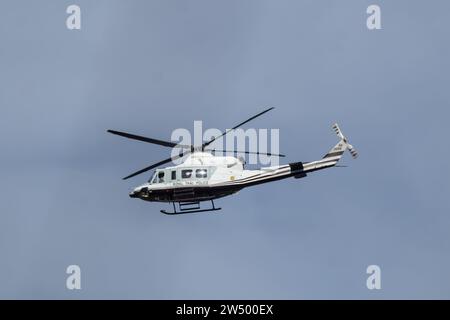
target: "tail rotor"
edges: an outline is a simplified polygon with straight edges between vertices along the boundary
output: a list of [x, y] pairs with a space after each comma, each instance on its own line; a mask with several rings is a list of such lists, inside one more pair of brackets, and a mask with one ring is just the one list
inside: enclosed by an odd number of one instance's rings
[[350, 144], [345, 136], [344, 136], [337, 123], [335, 123], [332, 127], [336, 134], [346, 146], [350, 153], [353, 158], [354, 159], [356, 159], [358, 157], [358, 153], [354, 147]]

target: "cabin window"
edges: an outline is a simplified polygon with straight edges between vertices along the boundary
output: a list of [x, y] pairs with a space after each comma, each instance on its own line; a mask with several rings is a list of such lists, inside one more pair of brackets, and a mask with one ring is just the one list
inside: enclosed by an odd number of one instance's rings
[[197, 169], [196, 172], [196, 178], [206, 178], [207, 176], [207, 169]]
[[174, 170], [175, 171], [171, 171], [171, 180], [176, 180], [176, 171]]
[[164, 183], [164, 171], [160, 171], [158, 174], [158, 182], [160, 183]]
[[183, 179], [188, 179], [192, 177], [192, 170], [190, 169], [186, 170], [182, 170], [181, 172], [181, 175]]

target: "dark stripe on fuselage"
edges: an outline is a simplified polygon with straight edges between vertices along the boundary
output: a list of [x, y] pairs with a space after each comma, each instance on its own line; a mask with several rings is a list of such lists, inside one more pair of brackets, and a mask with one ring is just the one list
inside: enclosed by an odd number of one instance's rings
[[339, 156], [343, 154], [345, 152], [343, 151], [337, 151], [339, 152], [334, 152], [326, 154], [323, 158], [327, 158], [335, 156]]
[[296, 172], [303, 171], [304, 165], [303, 167], [303, 162], [297, 162], [293, 163], [290, 163], [289, 165], [291, 169], [291, 172]]

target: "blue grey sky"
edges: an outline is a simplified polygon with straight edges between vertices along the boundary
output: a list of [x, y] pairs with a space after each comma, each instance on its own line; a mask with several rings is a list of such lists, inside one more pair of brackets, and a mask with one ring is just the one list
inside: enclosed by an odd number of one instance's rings
[[[78, 299], [83, 298], [202, 299], [311, 299], [450, 298], [450, 198], [448, 123], [450, 99], [449, 80], [450, 32], [448, 19], [449, 1], [324, 1], [225, 0], [155, 1], [2, 1], [0, 17], [0, 142], [1, 152], [0, 217], [0, 298]], [[247, 189], [217, 202], [224, 209], [219, 213], [171, 217], [158, 213], [165, 205], [127, 198], [130, 189], [148, 179], [145, 175], [122, 182], [123, 175], [167, 157], [170, 150], [108, 135], [106, 129], [124, 130], [168, 140], [174, 128], [192, 128], [194, 120], [204, 120], [204, 127], [225, 129], [269, 106], [277, 108], [248, 126], [280, 129], [280, 152], [288, 155], [284, 162], [307, 161], [319, 158], [337, 142], [331, 126], [336, 120], [361, 155], [355, 162], [348, 154], [341, 160], [348, 168], [324, 170], [299, 180], [291, 179]], [[68, 291], [65, 286], [67, 265], [78, 264], [82, 271], [82, 290]], [[375, 3], [381, 6], [382, 30], [369, 31], [366, 26], [366, 7]], [[366, 267], [374, 263], [382, 267], [382, 290], [366, 289]], [[66, 7], [74, 3], [81, 7], [82, 30], [66, 29]]]

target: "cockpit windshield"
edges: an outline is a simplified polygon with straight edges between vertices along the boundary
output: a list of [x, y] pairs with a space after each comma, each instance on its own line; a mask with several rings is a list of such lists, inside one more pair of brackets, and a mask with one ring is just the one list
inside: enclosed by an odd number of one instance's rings
[[152, 176], [148, 181], [151, 185], [152, 184], [156, 183], [157, 179], [157, 174], [155, 171], [154, 174]]

